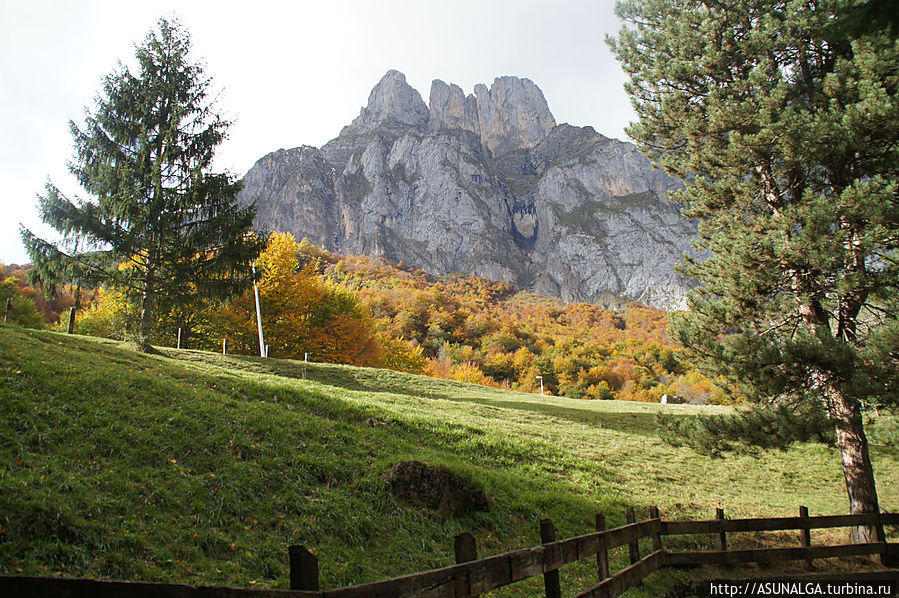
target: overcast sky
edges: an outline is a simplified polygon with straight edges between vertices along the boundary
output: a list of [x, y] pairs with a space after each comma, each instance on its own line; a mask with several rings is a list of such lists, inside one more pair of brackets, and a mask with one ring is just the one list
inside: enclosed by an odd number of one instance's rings
[[358, 114], [372, 88], [389, 69], [398, 69], [427, 102], [432, 79], [458, 84], [468, 94], [478, 82], [489, 85], [496, 76], [509, 75], [531, 78], [542, 90], [557, 122], [591, 126], [607, 136], [625, 139], [623, 128], [634, 116], [623, 90], [624, 76], [604, 43], [605, 34], [619, 30], [612, 0], [461, 0], [443, 3], [430, 0], [198, 1], [0, 0], [0, 263], [23, 263], [28, 260], [19, 240], [19, 222], [40, 235], [53, 236], [38, 218], [36, 198], [48, 177], [71, 197], [82, 192], [65, 170], [73, 150], [67, 122], [80, 122], [100, 90], [102, 78], [120, 62], [129, 63], [135, 49], [160, 17], [177, 16], [192, 36], [194, 58], [203, 60], [221, 95], [220, 109], [235, 122], [217, 154], [216, 168], [242, 176], [261, 156], [280, 148], [325, 144]]

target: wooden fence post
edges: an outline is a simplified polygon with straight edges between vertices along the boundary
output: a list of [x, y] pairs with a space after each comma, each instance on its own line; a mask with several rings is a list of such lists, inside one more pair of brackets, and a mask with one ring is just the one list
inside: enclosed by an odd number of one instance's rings
[[[545, 594], [547, 598], [561, 598], [559, 570], [555, 569], [544, 573]], [[553, 523], [548, 519], [543, 519], [539, 521], [541, 542], [544, 544], [555, 542], [555, 531]]]
[[290, 577], [290, 590], [308, 590], [315, 591], [319, 590], [319, 571], [317, 558], [304, 546], [300, 545], [289, 546]]
[[[640, 559], [639, 543], [639, 539], [636, 539], [628, 544], [629, 549], [630, 563], [633, 564], [637, 563]], [[634, 507], [628, 506], [626, 509], [626, 523], [631, 524], [636, 523], [636, 517]]]
[[[653, 551], [655, 552], [659, 551], [663, 549], [660, 531], [657, 531], [652, 534]], [[660, 519], [660, 514], [659, 510], [657, 506], [649, 506], [649, 515], [650, 519]]]
[[[608, 547], [607, 538], [604, 536], [599, 539], [599, 544], [597, 552], [597, 567], [598, 577], [600, 582], [608, 578], [610, 573], [609, 570]], [[596, 514], [595, 521], [596, 531], [600, 532], [606, 529], [605, 514]]]
[[[477, 560], [477, 554], [476, 541], [473, 535], [469, 532], [465, 532], [454, 536], [454, 550], [456, 563], [459, 564]], [[479, 595], [471, 595], [470, 574], [466, 571], [465, 574], [455, 577], [455, 596], [462, 596], [475, 598]]]
[[470, 532], [465, 532], [454, 536], [454, 548], [456, 563], [459, 564], [472, 561], [477, 560], [477, 555], [476, 542], [474, 537]]
[[[718, 544], [719, 550], [723, 551], [727, 551], [727, 541], [726, 534], [723, 530], [719, 533]], [[725, 514], [723, 508], [716, 508], [716, 519], [720, 521], [725, 520]]]
[[[802, 526], [800, 529], [800, 545], [804, 548], [811, 548], [811, 543], [810, 524], [808, 520], [809, 516], [808, 508], [805, 506], [799, 506], [799, 515], [803, 522]], [[813, 562], [811, 558], [806, 558], [806, 570], [813, 570]]]

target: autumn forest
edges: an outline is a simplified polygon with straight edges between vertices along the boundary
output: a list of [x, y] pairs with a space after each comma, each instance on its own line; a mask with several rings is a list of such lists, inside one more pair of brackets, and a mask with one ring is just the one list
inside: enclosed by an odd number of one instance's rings
[[[490, 386], [540, 393], [541, 377], [545, 393], [580, 399], [614, 399], [658, 402], [664, 394], [691, 402], [722, 402], [730, 399], [708, 379], [694, 370], [677, 345], [666, 336], [667, 313], [633, 303], [616, 312], [585, 303], [570, 303], [518, 290], [508, 284], [465, 275], [434, 277], [408, 265], [360, 256], [341, 256], [321, 249], [304, 240], [297, 242], [291, 234], [273, 233], [257, 263], [263, 328], [270, 356], [387, 368]], [[69, 286], [50, 299], [28, 285], [25, 269], [17, 266], [1, 266], [3, 300], [11, 296], [15, 305], [10, 317], [26, 326], [67, 328], [69, 311], [79, 294], [74, 331], [78, 333], [124, 340], [131, 336], [139, 314], [124, 292], [107, 289], [79, 289]], [[226, 337], [230, 353], [259, 354], [253, 288], [225, 302], [203, 298], [189, 284], [182, 295], [169, 301], [159, 312], [154, 344], [176, 346], [180, 327], [182, 348], [220, 351]]]

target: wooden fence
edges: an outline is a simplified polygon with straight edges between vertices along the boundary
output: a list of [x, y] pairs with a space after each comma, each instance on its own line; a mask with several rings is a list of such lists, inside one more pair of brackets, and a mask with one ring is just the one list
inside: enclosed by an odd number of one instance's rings
[[[777, 564], [803, 560], [810, 569], [813, 560], [862, 555], [880, 555], [884, 563], [895, 567], [899, 558], [899, 545], [886, 542], [812, 546], [810, 530], [865, 525], [899, 525], [899, 514], [870, 514], [809, 517], [806, 507], [800, 507], [799, 517], [727, 519], [719, 508], [714, 519], [695, 521], [664, 521], [656, 508], [650, 506], [648, 519], [637, 522], [634, 509], [628, 507], [625, 525], [606, 530], [604, 515], [596, 515], [596, 532], [556, 541], [554, 526], [548, 519], [540, 522], [541, 545], [478, 559], [473, 535], [466, 533], [455, 537], [456, 565], [401, 577], [349, 587], [320, 590], [317, 558], [303, 546], [289, 547], [291, 590], [258, 590], [177, 585], [28, 577], [0, 577], [0, 594], [77, 598], [84, 596], [107, 598], [152, 596], [162, 598], [383, 598], [391, 597], [468, 598], [536, 576], [543, 576], [546, 598], [561, 598], [560, 569], [565, 565], [585, 559], [595, 559], [597, 583], [577, 594], [577, 598], [613, 598], [640, 583], [647, 575], [662, 568], [717, 564], [741, 565], [753, 563]], [[734, 550], [728, 549], [728, 533], [797, 530], [798, 546]], [[664, 549], [663, 536], [709, 534], [716, 538], [716, 550], [682, 551]], [[614, 574], [610, 572], [609, 550], [627, 545], [630, 565]], [[650, 548], [644, 556], [641, 551], [640, 540], [649, 540]]]

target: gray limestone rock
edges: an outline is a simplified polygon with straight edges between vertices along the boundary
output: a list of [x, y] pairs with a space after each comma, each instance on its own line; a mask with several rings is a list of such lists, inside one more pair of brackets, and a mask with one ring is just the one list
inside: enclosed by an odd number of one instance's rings
[[361, 109], [360, 114], [349, 126], [344, 128], [341, 135], [360, 134], [370, 133], [379, 127], [399, 127], [427, 125], [429, 117], [429, 109], [422, 99], [420, 93], [406, 83], [405, 75], [395, 70], [389, 70], [370, 93], [367, 106]]
[[465, 96], [461, 88], [454, 84], [449, 85], [439, 80], [433, 80], [429, 99], [430, 113], [428, 131], [449, 130], [469, 132], [480, 142], [480, 129], [477, 102], [473, 95]]
[[615, 306], [632, 299], [663, 308], [681, 308], [691, 282], [672, 271], [689, 247], [695, 228], [666, 197], [680, 182], [654, 170], [633, 145], [602, 136], [589, 127], [556, 125], [541, 91], [529, 79], [498, 77], [489, 90], [481, 84], [467, 97], [458, 86], [433, 81], [428, 107], [397, 71], [390, 71], [376, 86], [357, 119], [321, 149], [307, 147], [278, 151], [261, 158], [245, 177], [241, 201], [258, 203], [257, 228], [292, 232], [330, 250], [348, 254], [359, 253], [403, 261], [436, 274], [455, 272], [473, 273], [567, 300]]
[[482, 146], [494, 157], [519, 149], [535, 147], [557, 125], [551, 113], [541, 90], [530, 80], [506, 76], [495, 79], [489, 90], [482, 84], [476, 86], [477, 109]]
[[496, 79], [490, 88], [480, 84], [475, 87], [475, 95], [465, 96], [461, 88], [454, 84], [449, 85], [439, 80], [433, 81], [430, 94], [430, 118], [428, 124], [428, 131], [452, 131], [472, 133], [479, 140], [482, 150], [492, 158], [521, 149], [533, 147], [543, 140], [556, 125], [541, 90], [530, 80], [513, 77], [501, 77]]

